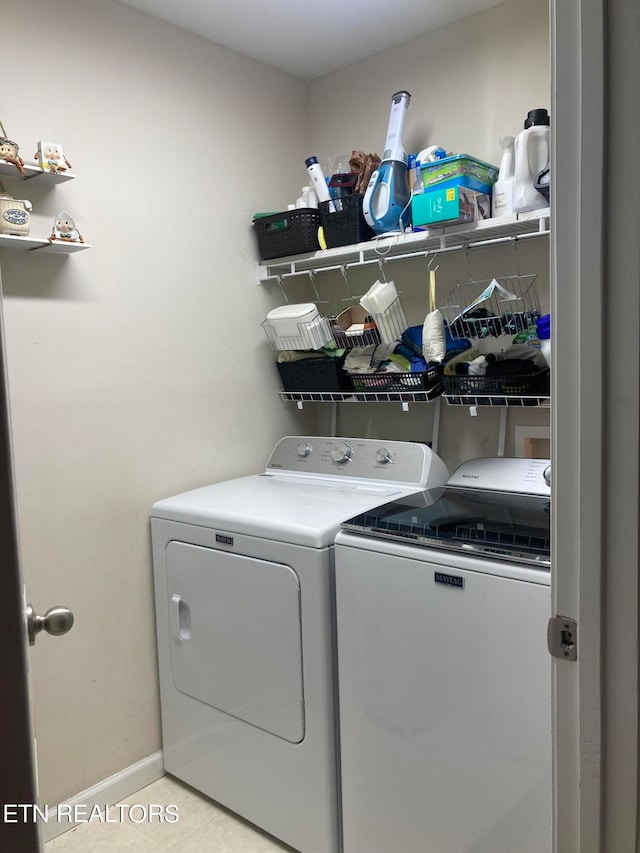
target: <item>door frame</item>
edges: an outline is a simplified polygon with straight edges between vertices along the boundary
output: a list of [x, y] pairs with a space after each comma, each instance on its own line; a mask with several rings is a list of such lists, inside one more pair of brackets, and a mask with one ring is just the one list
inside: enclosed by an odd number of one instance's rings
[[553, 696], [554, 724], [554, 850], [558, 853], [594, 853], [637, 850], [638, 794], [638, 585], [640, 319], [640, 169], [636, 150], [640, 127], [635, 100], [640, 84], [640, 61], [637, 48], [640, 31], [637, 3], [624, 0], [551, 0], [553, 197], [552, 225], [552, 311], [554, 320], [552, 381], [553, 511], [553, 612], [578, 620], [578, 662], [554, 659]]

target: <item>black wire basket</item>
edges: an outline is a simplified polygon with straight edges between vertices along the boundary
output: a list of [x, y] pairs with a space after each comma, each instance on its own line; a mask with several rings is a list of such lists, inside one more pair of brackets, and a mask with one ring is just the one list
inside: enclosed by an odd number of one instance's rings
[[360, 392], [405, 392], [426, 391], [434, 389], [441, 383], [442, 371], [441, 366], [433, 366], [422, 372], [410, 372], [404, 373], [388, 371], [381, 371], [373, 373], [349, 373], [348, 377], [355, 391]]
[[501, 398], [532, 398], [530, 405], [537, 405], [537, 398], [548, 396], [550, 391], [550, 370], [546, 368], [533, 373], [521, 375], [444, 375], [443, 379], [445, 394], [449, 397], [454, 397], [461, 402], [468, 398], [474, 398], [474, 404], [480, 405], [484, 402], [488, 405], [497, 405]]

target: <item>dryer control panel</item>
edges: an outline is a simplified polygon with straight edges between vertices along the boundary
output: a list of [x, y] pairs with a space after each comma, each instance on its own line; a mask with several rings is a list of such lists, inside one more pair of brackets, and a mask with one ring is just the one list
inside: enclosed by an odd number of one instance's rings
[[329, 478], [396, 483], [419, 487], [430, 487], [440, 485], [448, 480], [448, 472], [442, 460], [424, 443], [342, 437], [288, 436], [278, 442], [266, 466], [266, 473], [282, 475], [288, 473]]

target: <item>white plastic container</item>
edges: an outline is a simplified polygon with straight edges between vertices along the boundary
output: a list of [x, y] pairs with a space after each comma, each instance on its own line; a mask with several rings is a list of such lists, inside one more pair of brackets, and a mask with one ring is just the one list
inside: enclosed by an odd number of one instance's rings
[[529, 112], [524, 124], [524, 130], [516, 137], [514, 146], [515, 160], [514, 212], [518, 213], [547, 207], [549, 202], [535, 189], [534, 182], [537, 174], [548, 165], [550, 157], [550, 135], [549, 116], [546, 109], [537, 109]]
[[278, 307], [269, 312], [266, 319], [262, 325], [273, 348], [277, 350], [296, 350], [319, 349], [332, 340], [332, 334], [327, 320], [320, 316], [317, 306], [312, 303], [302, 303]]
[[516, 139], [510, 135], [499, 138], [502, 150], [498, 179], [492, 189], [492, 217], [498, 217], [514, 213], [515, 155], [514, 144]]

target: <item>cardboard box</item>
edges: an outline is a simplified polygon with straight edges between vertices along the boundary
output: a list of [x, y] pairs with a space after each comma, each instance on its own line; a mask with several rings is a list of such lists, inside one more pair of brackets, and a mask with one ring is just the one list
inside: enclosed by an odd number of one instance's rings
[[440, 188], [420, 194], [413, 195], [411, 202], [413, 227], [436, 224], [463, 224], [490, 218], [491, 212], [491, 202], [490, 195], [459, 186]]

